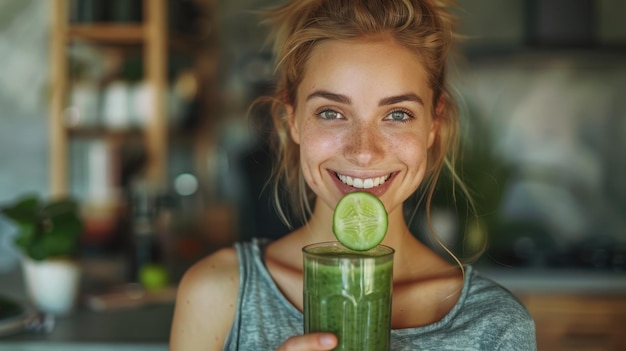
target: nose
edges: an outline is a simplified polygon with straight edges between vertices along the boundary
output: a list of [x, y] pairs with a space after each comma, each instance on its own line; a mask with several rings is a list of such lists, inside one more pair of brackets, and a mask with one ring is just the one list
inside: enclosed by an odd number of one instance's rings
[[384, 149], [383, 145], [384, 139], [380, 131], [376, 125], [361, 123], [354, 125], [351, 129], [349, 135], [346, 139], [346, 142], [344, 150], [345, 157], [351, 162], [361, 167], [370, 166], [383, 157]]

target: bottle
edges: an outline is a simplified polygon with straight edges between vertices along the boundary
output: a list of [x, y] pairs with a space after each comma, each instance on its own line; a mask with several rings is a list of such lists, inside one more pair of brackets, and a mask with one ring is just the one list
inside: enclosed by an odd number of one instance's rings
[[161, 259], [161, 252], [156, 231], [156, 220], [158, 212], [157, 201], [157, 193], [154, 188], [143, 183], [139, 183], [134, 185], [132, 189], [131, 208], [131, 226], [132, 241], [130, 257], [130, 279], [134, 282], [138, 281], [140, 271], [143, 266], [150, 263], [158, 263]]

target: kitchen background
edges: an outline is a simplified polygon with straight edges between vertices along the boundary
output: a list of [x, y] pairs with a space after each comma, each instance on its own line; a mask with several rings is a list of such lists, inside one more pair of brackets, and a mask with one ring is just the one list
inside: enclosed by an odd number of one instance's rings
[[[479, 209], [479, 219], [466, 218], [463, 198], [458, 202], [460, 217], [446, 209], [448, 188], [439, 193], [434, 222], [444, 242], [459, 250], [488, 235], [489, 250], [479, 263], [490, 266], [620, 272], [626, 269], [626, 26], [626, 2], [619, 0], [459, 0], [460, 33], [466, 35], [452, 75], [462, 107], [464, 142], [463, 172]], [[146, 95], [141, 51], [130, 46], [121, 56], [117, 50], [78, 42], [67, 49], [72, 86], [64, 114], [68, 126], [83, 131], [69, 143], [68, 191], [83, 203], [88, 227], [84, 240], [84, 257], [126, 257], [133, 246], [133, 216], [138, 213], [137, 197], [150, 200], [157, 241], [163, 258], [183, 263], [179, 270], [216, 248], [253, 236], [279, 237], [287, 230], [276, 218], [264, 185], [269, 167], [264, 125], [247, 119], [247, 107], [254, 98], [272, 87], [271, 57], [263, 44], [265, 29], [258, 25], [255, 10], [281, 1], [263, 0], [169, 0], [169, 26], [182, 33], [200, 35], [199, 50], [168, 55], [167, 123], [169, 132], [165, 181], [156, 188], [144, 182], [146, 155], [140, 131], [152, 107]], [[0, 204], [29, 193], [50, 197], [50, 99], [56, 83], [51, 80], [50, 45], [50, 15], [53, 1], [27, 0], [1, 0], [0, 11]], [[69, 10], [71, 19], [77, 23], [107, 20], [120, 16], [127, 22], [142, 18], [138, 1], [111, 1], [83, 0]], [[20, 258], [11, 243], [16, 228], [0, 217], [0, 272], [15, 269]], [[429, 241], [420, 224], [420, 212], [413, 221], [416, 233]], [[112, 130], [131, 130], [114, 136], [116, 148], [112, 148], [106, 136]], [[468, 232], [470, 242], [460, 240]]]
[[[622, 270], [626, 264], [626, 156], [626, 108], [622, 93], [626, 88], [626, 29], [622, 20], [626, 5], [617, 0], [580, 1], [479, 1], [459, 1], [460, 33], [466, 35], [454, 79], [463, 106], [465, 142], [464, 171], [490, 238], [491, 257], [504, 264], [573, 265]], [[186, 206], [222, 219], [223, 232], [215, 239], [218, 245], [255, 235], [275, 237], [287, 230], [275, 219], [265, 190], [259, 200], [268, 160], [257, 126], [246, 117], [248, 103], [271, 86], [271, 58], [263, 46], [264, 28], [258, 25], [254, 11], [277, 1], [222, 1], [208, 7], [215, 12], [201, 11], [203, 1], [175, 1], [178, 16], [190, 16], [189, 22], [170, 16], [170, 25], [190, 32], [203, 23], [210, 36], [217, 67], [204, 85], [210, 87], [203, 96], [195, 93], [188, 80], [207, 78], [189, 69], [189, 56], [169, 56], [168, 124], [188, 129], [201, 128], [206, 147], [203, 160], [184, 144], [170, 143], [167, 183], [162, 190], [171, 195], [170, 209]], [[55, 83], [50, 80], [49, 23], [51, 2], [4, 0], [0, 5], [0, 52], [2, 56], [0, 92], [0, 163], [0, 202], [8, 202], [28, 192], [49, 195], [49, 98]], [[65, 111], [71, 123], [107, 125], [111, 128], [140, 124], [142, 105], [120, 112], [125, 89], [141, 97], [141, 54], [119, 57], [106, 50], [78, 44], [69, 49], [73, 87], [73, 107]], [[100, 139], [79, 138], [70, 144], [70, 192], [87, 204], [128, 192], [142, 160], [141, 144], [129, 141], [123, 150], [126, 164], [118, 167], [110, 164], [116, 157]], [[441, 236], [452, 246], [458, 246], [458, 233], [467, 230], [467, 220], [456, 221], [443, 210], [436, 214]], [[12, 227], [0, 218], [1, 248], [0, 267], [10, 267], [18, 257], [10, 248]], [[105, 7], [98, 12], [97, 1], [83, 1], [84, 7], [72, 10], [85, 21], [106, 15]], [[101, 106], [101, 114], [85, 114], [77, 123], [75, 109]], [[92, 249], [118, 250], [117, 243], [97, 243]], [[121, 167], [110, 180], [106, 168]]]

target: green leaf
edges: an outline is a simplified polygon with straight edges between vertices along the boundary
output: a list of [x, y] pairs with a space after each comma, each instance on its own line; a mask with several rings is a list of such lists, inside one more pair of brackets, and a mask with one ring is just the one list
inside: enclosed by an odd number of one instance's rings
[[36, 230], [36, 225], [32, 223], [21, 223], [19, 227], [18, 235], [15, 237], [14, 242], [17, 246], [24, 250], [30, 245], [35, 238]]
[[72, 239], [77, 240], [82, 231], [83, 227], [82, 222], [77, 216], [71, 213], [66, 213], [68, 214], [59, 215], [55, 217], [51, 218], [46, 229], [45, 234], [54, 236], [55, 237], [67, 237]]
[[29, 223], [35, 222], [38, 220], [40, 203], [39, 199], [35, 196], [28, 195], [22, 198], [16, 202], [12, 205], [7, 206], [3, 206], [0, 210], [6, 217], [18, 224]]
[[78, 247], [78, 241], [74, 238], [70, 236], [57, 236], [46, 233], [40, 237], [39, 242], [39, 248], [43, 253], [46, 257], [61, 256], [70, 256], [74, 255], [77, 251]]
[[80, 219], [74, 212], [68, 212], [64, 213], [58, 212], [55, 217], [51, 217], [47, 229], [42, 236], [43, 248], [48, 256], [64, 256], [73, 255], [77, 253], [80, 234], [82, 233], [83, 227], [82, 221]]
[[44, 206], [42, 210], [42, 215], [46, 217], [52, 217], [63, 216], [69, 214], [73, 214], [78, 213], [78, 204], [72, 199], [65, 198], [67, 199], [56, 200]]
[[70, 198], [56, 199], [44, 204], [35, 196], [24, 196], [16, 201], [11, 205], [0, 208], [3, 214], [17, 224], [19, 231], [14, 243], [34, 260], [42, 260], [50, 257], [65, 256], [73, 256], [77, 254], [79, 249], [79, 241], [83, 228], [83, 224], [80, 216], [79, 205], [75, 200]]
[[26, 251], [25, 251], [29, 257], [36, 261], [40, 261], [45, 259], [49, 256], [46, 253], [45, 249], [43, 247], [41, 240], [37, 240], [29, 245], [26, 249]]

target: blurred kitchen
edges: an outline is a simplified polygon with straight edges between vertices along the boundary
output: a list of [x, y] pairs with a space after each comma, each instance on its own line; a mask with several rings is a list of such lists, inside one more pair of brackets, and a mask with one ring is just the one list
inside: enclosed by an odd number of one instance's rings
[[[185, 268], [216, 249], [253, 236], [277, 237], [288, 231], [275, 216], [265, 184], [271, 166], [262, 114], [248, 119], [248, 103], [272, 87], [272, 58], [264, 44], [265, 31], [253, 11], [282, 1], [275, 0], [1, 0], [0, 9], [0, 207], [30, 194], [46, 199], [70, 195], [78, 201], [83, 224], [78, 258], [82, 272], [77, 307], [68, 314], [54, 317], [31, 310], [25, 292], [19, 249], [13, 243], [19, 228], [0, 215], [0, 351], [29, 346], [28, 350], [91, 349], [166, 350], [176, 284]], [[433, 219], [443, 241], [464, 256], [486, 240], [489, 248], [476, 265], [486, 274], [515, 292], [536, 318], [540, 350], [626, 350], [626, 228], [626, 21], [626, 1], [614, 0], [458, 0], [459, 32], [465, 36], [452, 76], [462, 108], [464, 152], [462, 156], [463, 175], [471, 190], [480, 217], [469, 216], [464, 198], [455, 199], [460, 217], [449, 211], [453, 189], [441, 189]], [[416, 234], [433, 243], [424, 233], [421, 213], [410, 214]]]

